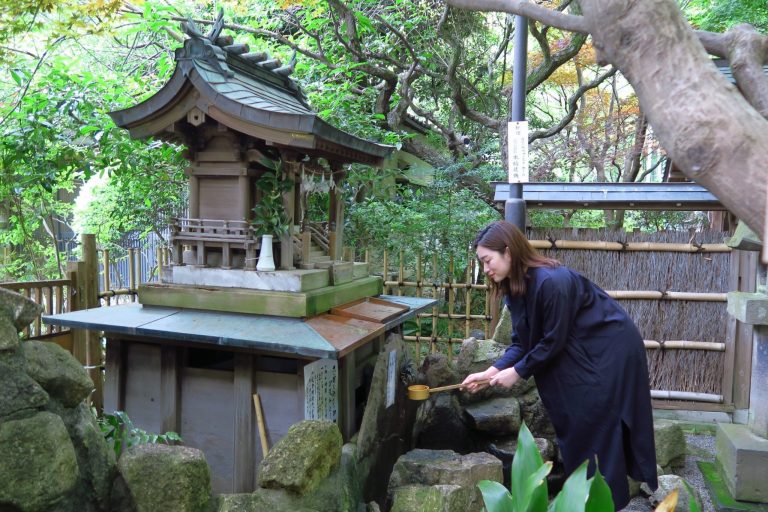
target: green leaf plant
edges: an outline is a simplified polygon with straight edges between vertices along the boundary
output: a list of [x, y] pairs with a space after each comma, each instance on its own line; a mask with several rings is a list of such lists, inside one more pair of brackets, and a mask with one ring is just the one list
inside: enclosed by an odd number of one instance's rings
[[[175, 432], [170, 431], [163, 434], [157, 434], [149, 433], [135, 426], [125, 412], [121, 411], [116, 411], [112, 414], [105, 414], [96, 417], [99, 427], [107, 442], [114, 449], [116, 457], [119, 457], [124, 450], [133, 446], [144, 444], [165, 444], [182, 443], [181, 437]], [[91, 411], [96, 415], [95, 408]]]
[[252, 209], [253, 217], [251, 222], [259, 235], [271, 235], [279, 237], [289, 232], [289, 220], [282, 202], [283, 193], [289, 191], [293, 184], [289, 179], [281, 180], [277, 172], [267, 171], [255, 183], [256, 187], [260, 192], [260, 199]]
[[[598, 469], [592, 478], [587, 478], [588, 460], [572, 473], [557, 496], [549, 504], [546, 477], [552, 469], [552, 463], [543, 461], [531, 433], [524, 423], [519, 431], [517, 449], [512, 463], [511, 476], [511, 492], [499, 482], [486, 480], [480, 481], [477, 485], [481, 492], [487, 512], [614, 512], [615, 507], [609, 486]], [[696, 512], [700, 509], [692, 499], [690, 511]]]

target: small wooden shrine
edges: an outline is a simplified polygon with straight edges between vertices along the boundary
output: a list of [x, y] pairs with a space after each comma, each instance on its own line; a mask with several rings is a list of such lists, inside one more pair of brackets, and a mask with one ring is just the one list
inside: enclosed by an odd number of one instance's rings
[[[153, 137], [183, 143], [187, 149], [189, 185], [188, 215], [172, 221], [172, 262], [162, 269], [162, 282], [139, 286], [139, 304], [105, 307], [45, 317], [47, 323], [103, 332], [106, 339], [105, 410], [125, 410], [137, 426], [151, 432], [177, 431], [188, 445], [202, 449], [212, 470], [212, 482], [215, 492], [250, 492], [255, 488], [258, 468], [266, 446], [278, 442], [292, 424], [304, 419], [336, 420], [346, 440], [358, 430], [374, 364], [385, 336], [434, 303], [432, 299], [378, 296], [382, 291], [382, 278], [368, 275], [368, 264], [342, 260], [344, 212], [340, 191], [347, 163], [379, 166], [393, 148], [361, 140], [322, 121], [309, 107], [303, 93], [290, 76], [292, 67], [221, 36], [221, 14], [210, 33], [204, 37], [190, 21], [182, 25], [189, 38], [176, 53], [176, 70], [167, 85], [141, 104], [111, 114], [117, 125], [128, 129], [134, 138]], [[266, 272], [258, 269], [262, 241], [255, 229], [259, 213], [271, 209], [281, 213], [287, 225], [273, 248], [280, 268]], [[330, 214], [325, 222], [312, 224], [304, 213], [308, 190], [329, 194]], [[279, 187], [265, 192], [260, 180], [270, 180]], [[254, 403], [257, 395], [263, 411], [263, 422]]]

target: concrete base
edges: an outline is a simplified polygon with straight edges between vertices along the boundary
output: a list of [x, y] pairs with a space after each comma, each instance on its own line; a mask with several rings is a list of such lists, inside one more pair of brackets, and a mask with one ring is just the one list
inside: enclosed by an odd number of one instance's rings
[[730, 493], [735, 500], [764, 503], [768, 503], [768, 446], [768, 440], [754, 434], [746, 425], [722, 424], [718, 426], [716, 437], [716, 460], [722, 472], [723, 479]]
[[257, 290], [265, 290], [299, 292], [322, 288], [331, 284], [329, 269], [294, 270], [262, 272], [238, 269], [208, 268], [189, 266], [170, 266], [170, 276], [164, 276], [163, 283], [168, 284], [200, 286], [212, 286], [228, 288], [243, 288]]
[[734, 499], [724, 481], [721, 472], [718, 471], [716, 463], [707, 461], [696, 461], [706, 483], [713, 505], [718, 512], [768, 512], [768, 504], [763, 504], [739, 501]]

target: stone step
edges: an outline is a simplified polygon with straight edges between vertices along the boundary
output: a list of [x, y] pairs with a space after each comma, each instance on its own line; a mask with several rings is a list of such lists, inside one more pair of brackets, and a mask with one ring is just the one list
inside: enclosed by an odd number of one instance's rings
[[479, 431], [501, 435], [506, 435], [518, 432], [521, 425], [521, 413], [519, 401], [513, 397], [499, 397], [465, 406], [465, 411], [470, 420], [470, 425], [475, 429]]

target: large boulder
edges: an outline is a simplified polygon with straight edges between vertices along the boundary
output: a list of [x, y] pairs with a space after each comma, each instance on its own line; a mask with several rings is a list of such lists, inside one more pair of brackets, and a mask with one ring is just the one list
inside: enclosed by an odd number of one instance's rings
[[0, 318], [8, 318], [16, 329], [16, 334], [25, 328], [39, 316], [43, 310], [42, 306], [27, 298], [18, 293], [2, 288], [0, 288]]
[[669, 473], [674, 468], [684, 465], [686, 452], [686, 446], [684, 434], [680, 425], [671, 420], [659, 419], [654, 421], [654, 435], [656, 451], [657, 464], [663, 468], [665, 472]]
[[519, 431], [521, 424], [521, 410], [519, 401], [513, 397], [499, 397], [465, 406], [465, 411], [470, 421], [470, 425], [476, 430], [490, 434], [503, 435], [515, 434]]
[[64, 501], [75, 486], [78, 476], [78, 466], [75, 452], [62, 419], [51, 412], [39, 412], [33, 416], [21, 419], [0, 422], [0, 495], [0, 503], [12, 510], [28, 512], [43, 512], [54, 510], [57, 505]]
[[464, 510], [468, 512], [481, 510], [483, 505], [482, 498], [476, 486], [480, 480], [490, 480], [501, 482], [503, 477], [501, 460], [487, 453], [474, 453], [462, 455], [450, 450], [431, 450], [417, 449], [409, 452], [400, 457], [395, 464], [390, 478], [388, 490], [388, 502], [392, 504], [400, 487], [412, 485], [432, 486], [439, 485], [452, 485], [471, 490], [471, 498]]
[[117, 473], [117, 468], [114, 450], [107, 444], [94, 416], [85, 402], [81, 402], [78, 406], [72, 409], [64, 409], [60, 414], [64, 422], [75, 450], [80, 471], [79, 479], [73, 497], [73, 501], [77, 506], [71, 510], [105, 512], [109, 510], [111, 489]]
[[688, 512], [691, 508], [691, 503], [695, 502], [697, 506], [697, 510], [702, 510], [702, 502], [696, 491], [681, 477], [677, 475], [662, 475], [658, 477], [658, 488], [649, 499], [650, 503], [655, 507], [667, 496], [675, 490], [678, 490], [678, 501], [674, 511], [677, 512]]
[[0, 362], [0, 421], [15, 418], [33, 415], [49, 402], [49, 396], [40, 385], [27, 375], [24, 369], [24, 360], [18, 357], [11, 359], [12, 364], [7, 364]]
[[[355, 444], [345, 444], [342, 449], [341, 460], [337, 467], [325, 478], [321, 480], [317, 488], [302, 495], [283, 489], [258, 488], [247, 498], [243, 497], [224, 501], [229, 510], [255, 510], [337, 512], [358, 512], [363, 502], [361, 494], [360, 475], [356, 465]], [[218, 511], [222, 512], [221, 504]]]
[[88, 396], [94, 387], [94, 384], [81, 364], [67, 351], [55, 343], [32, 340], [23, 343], [21, 348], [26, 361], [26, 369], [28, 374], [47, 391], [50, 397], [59, 401], [66, 407], [75, 407]]
[[446, 354], [428, 354], [425, 358], [421, 366], [420, 371], [425, 377], [424, 381], [431, 388], [458, 383], [459, 377]]
[[316, 420], [306, 420], [293, 425], [288, 432], [270, 451], [261, 463], [259, 470], [259, 485], [264, 488], [283, 489], [302, 495], [317, 489], [323, 479], [339, 464], [343, 440], [337, 425], [332, 422]]
[[413, 428], [413, 437], [416, 441], [416, 445], [421, 448], [434, 450], [451, 449], [460, 453], [474, 452], [475, 444], [468, 427], [465, 423], [463, 411], [455, 395], [446, 392], [433, 395], [430, 399], [422, 402], [418, 409]]
[[509, 343], [500, 343], [492, 339], [488, 340], [479, 340], [471, 337], [463, 341], [456, 362], [457, 371], [462, 375], [466, 375], [479, 372], [486, 370], [489, 366], [503, 355]]
[[211, 494], [210, 470], [201, 450], [189, 447], [158, 444], [145, 444], [132, 447], [125, 451], [118, 461], [118, 469], [126, 490], [138, 512], [203, 512], [207, 510]]
[[466, 512], [472, 510], [474, 494], [472, 489], [456, 485], [436, 485], [432, 486], [420, 485], [408, 485], [395, 488], [390, 512]]

